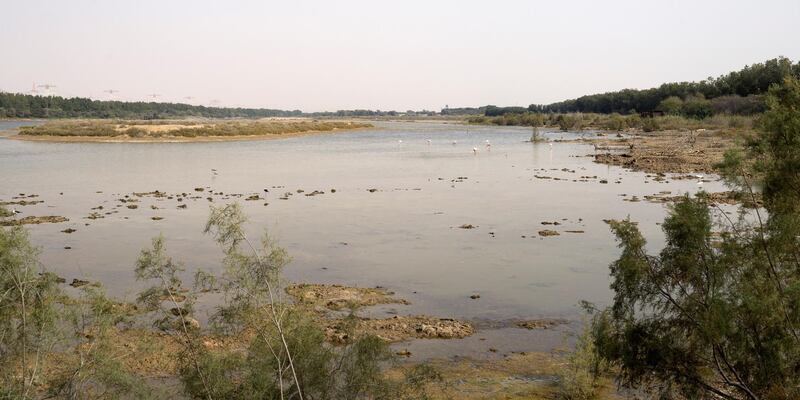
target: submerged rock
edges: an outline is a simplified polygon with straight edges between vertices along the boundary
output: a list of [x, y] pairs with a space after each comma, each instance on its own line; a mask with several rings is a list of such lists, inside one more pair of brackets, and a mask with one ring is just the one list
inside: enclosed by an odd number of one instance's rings
[[392, 297], [395, 294], [383, 288], [361, 288], [338, 285], [310, 284], [294, 284], [286, 288], [286, 292], [297, 301], [302, 304], [314, 307], [320, 306], [330, 310], [338, 310], [349, 307], [357, 307], [370, 306], [380, 304], [410, 304], [405, 300]]
[[561, 325], [569, 323], [565, 320], [557, 319], [537, 319], [531, 320], [519, 321], [516, 325], [521, 328], [532, 330], [537, 329], [549, 329]]

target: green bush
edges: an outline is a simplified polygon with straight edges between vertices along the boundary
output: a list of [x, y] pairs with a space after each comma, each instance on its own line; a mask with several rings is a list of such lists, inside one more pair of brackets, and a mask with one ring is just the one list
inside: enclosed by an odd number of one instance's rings
[[756, 198], [755, 187], [762, 188], [763, 210], [740, 209], [741, 217], [737, 220], [715, 212], [702, 195], [695, 198], [686, 197], [675, 204], [661, 226], [665, 235], [665, 247], [656, 255], [648, 254], [646, 241], [636, 224], [629, 220], [610, 223], [620, 245], [622, 255], [610, 266], [614, 303], [594, 322], [593, 335], [598, 352], [620, 372], [619, 381], [626, 387], [644, 388], [661, 398], [696, 398], [789, 400], [800, 398], [800, 283], [800, 271], [797, 267], [800, 231], [800, 82], [788, 78], [784, 85], [771, 87], [767, 98], [768, 110], [762, 117], [759, 136], [747, 144], [747, 153], [729, 151], [720, 167], [727, 182], [746, 198]]
[[642, 121], [642, 130], [645, 132], [650, 132], [657, 131], [661, 128], [656, 118], [649, 117], [651, 118], [643, 118]]

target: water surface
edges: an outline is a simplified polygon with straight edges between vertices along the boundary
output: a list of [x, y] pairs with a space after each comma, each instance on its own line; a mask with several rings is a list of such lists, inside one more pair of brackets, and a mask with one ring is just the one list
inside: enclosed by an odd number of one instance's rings
[[[200, 268], [219, 271], [220, 251], [202, 231], [209, 209], [208, 192], [263, 195], [264, 201], [240, 201], [250, 218], [249, 233], [255, 237], [267, 228], [294, 257], [284, 276], [293, 281], [388, 287], [412, 305], [383, 308], [373, 313], [386, 311], [492, 321], [520, 318], [557, 317], [579, 320], [578, 301], [584, 299], [603, 305], [610, 301], [608, 264], [620, 253], [604, 219], [630, 217], [639, 222], [654, 251], [663, 244], [659, 226], [667, 210], [661, 204], [622, 201], [627, 197], [648, 195], [667, 190], [677, 193], [724, 190], [721, 184], [669, 179], [658, 183], [645, 174], [592, 162], [593, 147], [575, 142], [528, 143], [530, 129], [421, 123], [380, 123], [375, 129], [273, 140], [197, 143], [55, 143], [0, 140], [0, 201], [35, 194], [42, 204], [17, 208], [26, 215], [63, 215], [70, 222], [29, 226], [33, 241], [42, 248], [42, 262], [69, 280], [76, 278], [99, 280], [115, 295], [132, 299], [139, 286], [133, 280], [133, 265], [138, 253], [155, 235], [164, 234], [171, 255], [184, 263], [188, 273]], [[184, 202], [189, 206], [179, 210], [177, 200], [143, 197], [134, 211], [117, 201], [127, 193], [155, 191], [198, 194], [201, 198]], [[522, 350], [542, 347], [524, 330], [503, 328], [484, 332], [512, 344], [503, 350]], [[433, 341], [417, 345], [437, 354], [457, 352], [459, 343], [445, 344]], [[93, 206], [119, 212], [96, 220], [86, 219]], [[554, 139], [581, 136], [547, 131], [544, 136]], [[539, 237], [538, 230], [557, 229], [561, 236]], [[224, 195], [214, 195], [212, 204], [222, 204]], [[462, 344], [474, 350], [477, 337]], [[326, 192], [320, 196], [303, 196], [315, 190]], [[278, 199], [286, 192], [296, 193], [287, 200]], [[554, 342], [553, 333], [546, 333], [546, 343]], [[541, 225], [542, 221], [561, 223], [557, 226]], [[458, 228], [466, 223], [477, 227], [473, 229]], [[61, 233], [70, 226], [76, 233]]]

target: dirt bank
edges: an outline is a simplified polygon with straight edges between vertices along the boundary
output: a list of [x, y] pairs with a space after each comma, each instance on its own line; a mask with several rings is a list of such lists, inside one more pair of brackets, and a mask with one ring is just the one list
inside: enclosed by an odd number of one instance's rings
[[659, 174], [670, 173], [713, 173], [715, 164], [723, 160], [724, 153], [736, 145], [736, 137], [729, 135], [725, 135], [712, 131], [660, 131], [649, 133], [641, 133], [629, 138], [617, 139], [602, 138], [586, 140], [595, 146], [594, 162], [625, 167], [633, 170]]

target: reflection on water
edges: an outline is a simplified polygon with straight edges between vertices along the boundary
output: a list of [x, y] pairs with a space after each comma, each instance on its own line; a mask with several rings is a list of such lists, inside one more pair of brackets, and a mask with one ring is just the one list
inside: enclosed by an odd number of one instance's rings
[[[659, 223], [665, 215], [665, 206], [643, 202], [623, 202], [622, 194], [642, 196], [670, 189], [674, 194], [699, 190], [695, 181], [654, 182], [645, 175], [594, 163], [588, 155], [594, 148], [578, 143], [527, 143], [531, 129], [419, 123], [380, 123], [376, 129], [265, 141], [173, 144], [111, 143], [49, 143], [0, 140], [1, 200], [34, 193], [45, 203], [18, 208], [28, 215], [64, 215], [70, 222], [30, 226], [34, 242], [41, 246], [43, 263], [68, 279], [84, 276], [102, 281], [113, 295], [134, 297], [133, 264], [140, 248], [147, 246], [150, 238], [162, 232], [173, 257], [184, 262], [188, 273], [197, 268], [218, 269], [221, 256], [211, 239], [201, 233], [208, 210], [207, 190], [181, 210], [176, 200], [142, 197], [137, 209], [129, 209], [116, 200], [134, 192], [194, 193], [194, 187], [209, 187], [215, 192], [265, 195], [264, 201], [241, 201], [250, 217], [251, 236], [267, 227], [294, 256], [285, 276], [294, 281], [329, 282], [363, 286], [385, 285], [413, 303], [397, 309], [403, 313], [420, 313], [471, 319], [503, 319], [554, 316], [578, 319], [577, 301], [584, 299], [602, 304], [610, 300], [608, 265], [619, 252], [604, 219], [631, 217], [639, 222], [654, 251], [662, 245]], [[100, 205], [120, 212], [95, 220], [84, 219]], [[293, 195], [287, 200], [278, 199], [286, 192], [322, 190], [325, 194], [315, 196]], [[541, 237], [536, 233], [545, 228], [562, 232], [560, 236]], [[546, 137], [570, 139], [577, 135], [548, 132]], [[704, 183], [706, 191], [724, 190], [720, 183]], [[78, 230], [73, 234], [62, 233], [68, 226]], [[475, 225], [475, 229], [459, 229], [463, 224]], [[561, 224], [544, 226], [543, 221]], [[476, 292], [481, 299], [469, 299]]]

